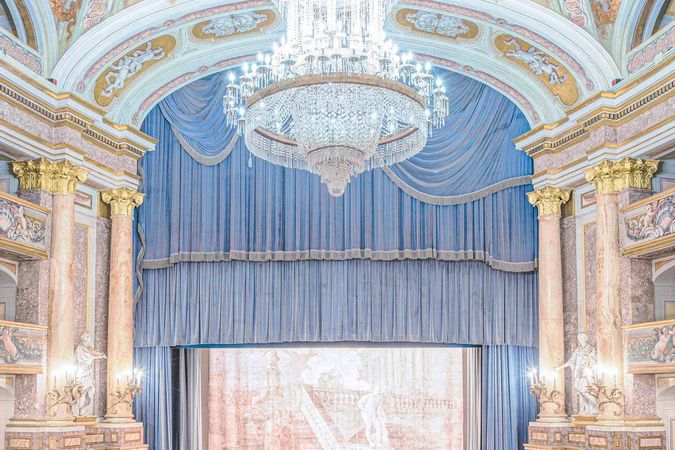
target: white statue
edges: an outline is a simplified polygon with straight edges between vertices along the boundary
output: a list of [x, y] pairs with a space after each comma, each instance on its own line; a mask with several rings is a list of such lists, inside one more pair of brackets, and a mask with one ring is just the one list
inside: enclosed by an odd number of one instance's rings
[[504, 42], [507, 45], [513, 45], [515, 49], [510, 49], [506, 55], [517, 59], [527, 64], [536, 76], [543, 74], [548, 75], [550, 84], [555, 85], [561, 84], [565, 82], [568, 74], [558, 75], [559, 66], [550, 62], [547, 55], [532, 46], [526, 51], [522, 49], [519, 43], [515, 38]]
[[587, 333], [578, 333], [578, 345], [567, 362], [556, 368], [556, 370], [563, 369], [567, 367], [571, 368], [573, 377], [574, 391], [577, 396], [579, 403], [577, 414], [583, 416], [595, 416], [597, 413], [596, 399], [587, 391], [590, 384], [597, 365], [596, 349], [589, 344]]
[[89, 333], [83, 333], [75, 350], [76, 378], [83, 387], [83, 391], [76, 404], [73, 409], [73, 416], [93, 416], [93, 399], [95, 390], [94, 381], [94, 364], [95, 360], [107, 358], [104, 354], [95, 350], [92, 345]]
[[372, 392], [366, 394], [360, 398], [357, 405], [360, 411], [362, 419], [365, 425], [365, 434], [370, 447], [374, 449], [386, 449], [390, 448], [388, 433], [386, 426], [386, 419], [380, 394], [378, 388], [374, 387]]
[[160, 47], [156, 48], [152, 48], [152, 43], [148, 42], [146, 48], [137, 50], [130, 56], [126, 55], [115, 63], [111, 65], [111, 71], [106, 75], [104, 79], [107, 85], [101, 92], [103, 96], [108, 97], [112, 96], [115, 90], [121, 89], [124, 85], [127, 79], [137, 72], [141, 70], [143, 66], [146, 62], [163, 58], [165, 54], [164, 49]]

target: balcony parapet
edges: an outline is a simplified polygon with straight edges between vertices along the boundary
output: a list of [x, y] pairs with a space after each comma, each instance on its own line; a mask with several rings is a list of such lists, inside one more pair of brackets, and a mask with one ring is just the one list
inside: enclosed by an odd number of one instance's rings
[[46, 225], [50, 210], [17, 197], [0, 191], [0, 257], [18, 261], [46, 259], [48, 255], [46, 236]]
[[623, 220], [621, 222], [621, 235], [624, 256], [631, 257], [654, 257], [675, 250], [675, 187], [629, 205], [622, 209]]
[[45, 370], [47, 342], [47, 327], [45, 326], [0, 320], [0, 374], [43, 374]]
[[675, 319], [665, 321], [653, 322], [624, 326], [624, 333], [625, 362], [629, 373], [638, 374], [648, 374], [671, 373], [675, 372]]

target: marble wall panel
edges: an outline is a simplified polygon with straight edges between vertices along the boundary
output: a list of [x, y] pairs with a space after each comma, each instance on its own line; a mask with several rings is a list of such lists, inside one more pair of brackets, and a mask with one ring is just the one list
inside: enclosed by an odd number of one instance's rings
[[[107, 330], [109, 277], [110, 257], [110, 245], [111, 223], [110, 219], [98, 218], [96, 229], [96, 242], [95, 287], [96, 291], [95, 312], [95, 330], [93, 338], [94, 342], [94, 346], [97, 351], [107, 353]], [[106, 407], [106, 364], [102, 363], [96, 365], [95, 371], [96, 383], [96, 391], [94, 401], [94, 413], [99, 416], [104, 416]]]
[[594, 346], [596, 345], [596, 323], [595, 319], [596, 315], [596, 267], [597, 263], [596, 250], [596, 228], [595, 223], [589, 223], [583, 227], [584, 251], [583, 259], [584, 265], [584, 289], [585, 299], [583, 299], [585, 304], [587, 329], [590, 343]]
[[74, 308], [75, 318], [74, 322], [75, 328], [75, 345], [79, 342], [80, 337], [87, 329], [87, 318], [89, 310], [88, 297], [89, 249], [89, 243], [88, 228], [85, 224], [76, 223], [74, 233]]
[[[564, 342], [565, 360], [567, 361], [576, 347], [576, 337], [578, 333], [578, 309], [577, 286], [577, 266], [576, 231], [576, 221], [574, 217], [562, 219], [561, 225], [562, 274], [563, 278], [563, 304], [564, 324], [565, 344]], [[572, 386], [573, 386], [572, 373], [568, 370], [565, 375], [566, 397], [566, 410], [570, 413], [576, 408]]]

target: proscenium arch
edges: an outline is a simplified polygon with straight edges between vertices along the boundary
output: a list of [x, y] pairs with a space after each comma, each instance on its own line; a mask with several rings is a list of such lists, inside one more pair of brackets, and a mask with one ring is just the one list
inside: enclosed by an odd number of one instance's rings
[[[254, 40], [244, 47], [237, 47], [234, 52], [230, 49], [222, 49], [220, 53], [214, 53], [211, 49], [191, 53], [183, 59], [173, 61], [134, 81], [124, 96], [117, 99], [109, 111], [108, 115], [111, 120], [120, 123], [127, 123], [137, 127], [141, 124], [144, 117], [160, 100], [179, 88], [207, 75], [233, 68], [245, 61], [253, 61], [260, 46]], [[487, 58], [480, 62], [476, 61], [471, 66], [472, 70], [467, 70], [467, 65], [446, 58], [442, 55], [431, 60], [436, 66], [468, 76], [488, 85], [504, 95], [520, 108], [532, 127], [544, 122], [557, 120], [562, 116], [563, 110], [555, 106], [557, 101], [549, 92], [534, 79], [518, 77]], [[488, 71], [496, 75], [484, 76]], [[424, 59], [425, 55], [421, 53], [420, 59]], [[215, 59], [218, 63], [209, 65]], [[518, 91], [513, 87], [520, 85]]]
[[[216, 0], [191, 0], [166, 7], [163, 0], [146, 0], [128, 8], [90, 30], [73, 45], [60, 60], [52, 75], [64, 90], [78, 91], [92, 100], [91, 90], [96, 78], [114, 60], [139, 45], [157, 36], [170, 33], [186, 36], [189, 27], [204, 20], [230, 13], [274, 8], [269, 3], [257, 0], [224, 3]], [[567, 19], [540, 5], [519, 0], [503, 0], [497, 4], [489, 0], [456, 0], [444, 2], [424, 2], [424, 9], [443, 14], [459, 11], [470, 20], [510, 34], [534, 45], [561, 61], [578, 79], [581, 101], [594, 91], [608, 89], [619, 72], [608, 52], [584, 30], [578, 27], [570, 27]], [[173, 90], [199, 77], [215, 71], [212, 67], [216, 62], [241, 58], [267, 48], [280, 38], [282, 27], [276, 26], [254, 36], [218, 41], [162, 61], [132, 81], [109, 107], [108, 119], [138, 126], [139, 119], [149, 108], [138, 108], [142, 102], [161, 86], [170, 83]], [[450, 70], [470, 66], [461, 73], [478, 79], [510, 97], [527, 115], [532, 125], [557, 120], [564, 115], [562, 107], [556, 106], [555, 98], [535, 76], [506, 62], [496, 63], [490, 52], [475, 46], [454, 47], [441, 40], [398, 33], [411, 46], [430, 48], [450, 63], [443, 65]], [[417, 0], [410, 0], [397, 6], [422, 9], [416, 6]], [[534, 112], [528, 112], [528, 102]]]
[[54, 44], [59, 41], [57, 31], [55, 20], [48, 0], [21, 0], [32, 23], [35, 35], [36, 45], [36, 51], [43, 57], [43, 75], [48, 76], [57, 63], [59, 55], [58, 45]]

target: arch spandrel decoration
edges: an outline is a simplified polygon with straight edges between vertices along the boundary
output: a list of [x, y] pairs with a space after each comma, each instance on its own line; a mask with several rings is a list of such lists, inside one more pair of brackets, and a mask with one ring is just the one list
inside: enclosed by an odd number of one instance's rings
[[99, 105], [105, 107], [110, 105], [112, 101], [122, 93], [128, 85], [150, 68], [164, 59], [169, 57], [176, 46], [177, 40], [173, 35], [163, 35], [147, 42], [130, 51], [110, 65], [98, 77], [93, 88], [93, 97]]
[[403, 29], [407, 29], [414, 33], [421, 33], [453, 41], [469, 41], [478, 38], [481, 31], [478, 25], [471, 21], [462, 19], [455, 16], [427, 11], [407, 8], [403, 8], [395, 12], [395, 20]]
[[574, 105], [579, 99], [579, 91], [576, 80], [571, 72], [557, 60], [534, 46], [516, 37], [506, 34], [499, 34], [494, 39], [495, 48], [501, 53], [502, 57], [514, 62], [527, 71], [535, 76], [567, 107]]
[[[230, 67], [225, 62], [249, 57], [268, 47], [280, 38], [281, 24], [271, 3], [260, 0], [250, 0], [225, 4], [212, 0], [188, 0], [165, 7], [161, 15], [155, 14], [161, 0], [144, 0], [104, 20], [75, 42], [61, 60], [51, 76], [58, 79], [64, 90], [74, 90], [104, 106], [110, 119], [138, 125], [149, 106], [163, 96], [200, 76]], [[560, 14], [533, 2], [503, 0], [497, 3], [487, 0], [458, 0], [443, 2], [428, 0], [404, 0], [395, 7], [389, 21], [397, 27], [395, 40], [402, 36], [400, 48], [410, 44], [448, 62], [444, 67], [463, 72], [496, 88], [522, 107], [532, 125], [557, 120], [564, 115], [564, 107], [575, 101], [572, 83], [550, 90], [545, 81], [515, 61], [510, 64], [500, 63], [497, 57], [501, 57], [487, 38], [496, 33], [507, 34], [518, 39], [522, 49], [532, 45], [569, 73], [567, 80], [575, 79], [578, 101], [599, 90], [608, 88], [618, 72], [607, 52], [582, 28], [568, 26], [570, 21]], [[117, 93], [114, 101], [100, 98], [100, 77], [119, 59], [157, 37], [171, 33], [179, 37], [173, 55], [153, 64], [157, 68], [140, 70], [131, 82]], [[437, 18], [429, 22], [411, 22], [405, 17], [420, 11]], [[250, 14], [238, 22], [233, 19], [240, 14]], [[93, 46], [94, 41], [106, 46]], [[203, 32], [208, 25], [211, 33]], [[454, 36], [453, 23], [458, 34]]]
[[192, 27], [190, 32], [193, 37], [198, 40], [208, 40], [212, 41], [226, 39], [234, 39], [244, 35], [263, 31], [268, 28], [272, 27], [277, 22], [277, 16], [275, 12], [267, 9], [255, 10], [222, 16], [200, 22]]

